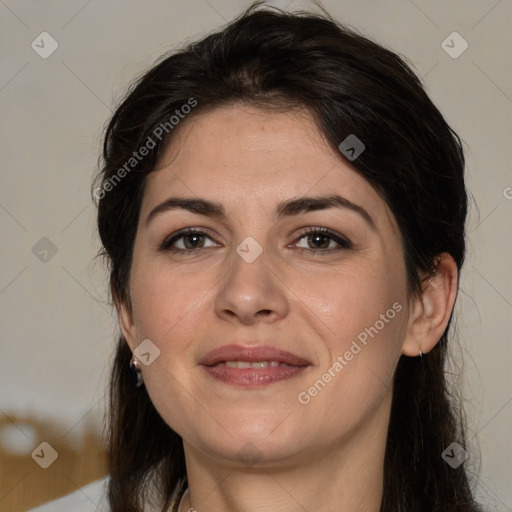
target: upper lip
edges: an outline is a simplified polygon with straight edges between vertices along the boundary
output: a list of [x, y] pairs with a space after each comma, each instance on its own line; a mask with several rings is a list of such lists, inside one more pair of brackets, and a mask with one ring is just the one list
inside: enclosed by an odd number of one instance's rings
[[287, 351], [264, 345], [248, 346], [236, 345], [232, 344], [223, 346], [213, 350], [200, 360], [199, 364], [206, 366], [211, 366], [221, 362], [232, 361], [245, 361], [249, 362], [268, 361], [276, 361], [288, 364], [294, 366], [306, 366], [311, 364], [309, 361]]

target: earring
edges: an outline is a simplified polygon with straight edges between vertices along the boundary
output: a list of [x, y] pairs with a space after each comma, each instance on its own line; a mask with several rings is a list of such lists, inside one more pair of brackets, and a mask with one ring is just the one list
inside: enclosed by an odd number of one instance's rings
[[141, 370], [140, 363], [133, 354], [130, 363], [130, 368], [132, 369], [133, 383], [135, 388], [140, 388], [143, 384], [143, 378]]
[[422, 358], [423, 354], [421, 349], [420, 347], [419, 353], [419, 357]]

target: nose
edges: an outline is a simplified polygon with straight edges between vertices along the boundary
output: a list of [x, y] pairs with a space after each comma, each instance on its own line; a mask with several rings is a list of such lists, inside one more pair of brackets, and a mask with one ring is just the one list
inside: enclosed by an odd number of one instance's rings
[[285, 317], [289, 310], [289, 303], [286, 293], [288, 288], [283, 280], [279, 275], [278, 263], [273, 260], [264, 248], [261, 253], [252, 262], [250, 258], [245, 259], [234, 251], [226, 261], [229, 268], [223, 280], [215, 299], [215, 309], [218, 316], [226, 321], [242, 323], [248, 325], [263, 321], [269, 323]]

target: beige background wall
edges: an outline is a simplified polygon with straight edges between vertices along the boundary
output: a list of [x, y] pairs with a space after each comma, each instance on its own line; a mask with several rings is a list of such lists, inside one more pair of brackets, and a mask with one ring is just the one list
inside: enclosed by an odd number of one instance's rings
[[[97, 159], [102, 128], [129, 81], [174, 45], [216, 28], [243, 10], [251, 2], [230, 0], [126, 1], [75, 0], [71, 1], [0, 0], [0, 159], [1, 163], [0, 220], [3, 241], [0, 274], [1, 335], [0, 340], [0, 415], [3, 419], [16, 415], [59, 420], [68, 439], [78, 439], [87, 426], [101, 430], [106, 378], [116, 329], [107, 300], [104, 271], [100, 262], [92, 262], [99, 245], [95, 230], [95, 210], [89, 198], [89, 187]], [[473, 206], [468, 227], [469, 251], [457, 308], [459, 340], [465, 363], [464, 385], [469, 402], [470, 438], [479, 444], [481, 459], [473, 453], [470, 462], [476, 466], [481, 462], [479, 492], [495, 511], [512, 511], [512, 448], [509, 435], [512, 422], [511, 348], [512, 282], [510, 277], [512, 200], [511, 143], [512, 107], [512, 2], [491, 0], [413, 1], [325, 0], [324, 5], [334, 16], [410, 59], [432, 98], [467, 145], [468, 185], [480, 210]], [[30, 433], [20, 425], [12, 427], [4, 440], [21, 451], [32, 451]], [[453, 59], [441, 44], [455, 30], [468, 42], [468, 49]], [[34, 39], [41, 54], [52, 49], [47, 35], [43, 49], [38, 35], [46, 31], [58, 42], [58, 49], [45, 60], [30, 46]], [[269, 2], [281, 6], [307, 6], [309, 2]], [[462, 41], [454, 40], [452, 53], [462, 49]]]

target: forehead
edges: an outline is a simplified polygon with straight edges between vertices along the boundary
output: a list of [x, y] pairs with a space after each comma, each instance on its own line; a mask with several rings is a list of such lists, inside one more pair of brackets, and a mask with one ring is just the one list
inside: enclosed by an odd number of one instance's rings
[[390, 213], [385, 203], [368, 182], [336, 154], [316, 125], [311, 114], [304, 109], [285, 112], [275, 112], [237, 104], [222, 107], [203, 113], [183, 122], [163, 154], [157, 169], [148, 176], [144, 197], [142, 215], [155, 205], [163, 201], [170, 195], [188, 197], [198, 196], [224, 203], [228, 212], [271, 209], [279, 202], [296, 196], [309, 195], [338, 194], [373, 211], [377, 224], [380, 217], [389, 222]]

